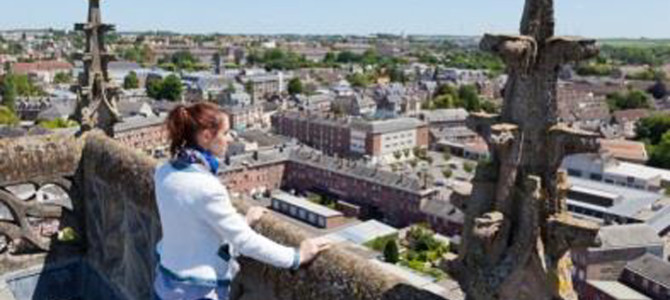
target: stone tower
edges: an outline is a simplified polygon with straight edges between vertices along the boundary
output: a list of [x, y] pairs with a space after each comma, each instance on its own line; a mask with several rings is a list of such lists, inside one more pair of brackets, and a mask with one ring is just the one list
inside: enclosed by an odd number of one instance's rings
[[114, 25], [102, 24], [100, 6], [100, 0], [89, 0], [88, 23], [74, 25], [76, 31], [83, 31], [86, 35], [85, 51], [80, 57], [84, 64], [84, 71], [79, 80], [79, 84], [75, 87], [78, 97], [77, 107], [75, 117], [81, 125], [82, 131], [86, 131], [96, 128], [101, 128], [108, 136], [113, 136], [113, 126], [121, 120], [116, 107], [116, 100], [118, 93], [118, 88], [110, 86], [107, 69], [108, 63], [115, 58], [106, 51], [104, 41], [105, 33], [114, 30]]
[[567, 212], [566, 197], [568, 186], [566, 173], [557, 171], [564, 156], [575, 153], [598, 151], [597, 135], [573, 129], [557, 120], [557, 86], [559, 67], [566, 63], [594, 57], [599, 52], [594, 40], [554, 36], [554, 13], [553, 0], [526, 0], [521, 26], [521, 35], [484, 35], [480, 48], [499, 55], [506, 64], [509, 78], [504, 91], [504, 104], [500, 115], [474, 114], [468, 119], [468, 126], [484, 137], [492, 155], [491, 161], [478, 166], [470, 198], [464, 201], [465, 219], [461, 254], [450, 270], [459, 281], [469, 300], [529, 300], [577, 299], [571, 281], [569, 252], [570, 248], [596, 246], [597, 225], [573, 219]]

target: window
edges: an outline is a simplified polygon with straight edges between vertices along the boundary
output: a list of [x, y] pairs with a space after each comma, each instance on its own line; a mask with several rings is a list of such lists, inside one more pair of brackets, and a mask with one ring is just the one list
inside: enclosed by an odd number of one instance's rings
[[319, 217], [319, 226], [322, 227], [326, 227], [326, 221], [324, 217]]
[[299, 209], [298, 214], [299, 214], [299, 218], [304, 220], [305, 219], [307, 218], [307, 212], [303, 209]]
[[571, 176], [580, 177], [582, 176], [582, 174], [581, 170], [579, 170], [568, 168], [568, 170], [567, 170], [569, 175]]
[[308, 221], [313, 224], [316, 224], [316, 220], [317, 216], [313, 213], [310, 212], [308, 215]]
[[273, 201], [273, 204], [272, 205], [275, 210], [279, 210], [280, 206], [279, 201], [278, 202], [275, 198]]
[[596, 173], [591, 173], [590, 175], [590, 179], [593, 180], [598, 181], [602, 181], [602, 174]]
[[297, 208], [295, 206], [291, 206], [290, 209], [290, 215], [292, 216], [296, 216], [297, 214]]

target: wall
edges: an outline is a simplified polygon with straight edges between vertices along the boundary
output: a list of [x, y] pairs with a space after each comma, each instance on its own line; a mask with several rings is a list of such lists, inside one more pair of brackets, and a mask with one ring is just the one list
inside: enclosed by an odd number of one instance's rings
[[74, 178], [82, 193], [85, 215], [88, 247], [85, 259], [95, 268], [99, 270], [130, 299], [151, 299], [151, 291], [155, 261], [154, 246], [160, 235], [160, 224], [154, 199], [153, 184], [153, 173], [155, 161], [100, 134], [91, 134], [86, 140], [79, 171]]
[[55, 175], [69, 175], [74, 173], [80, 158], [82, 145], [81, 141], [65, 135], [54, 134], [54, 135], [35, 136], [7, 139], [0, 139], [0, 183], [7, 185], [29, 181], [40, 178], [51, 177]]
[[[89, 249], [86, 258], [91, 264], [109, 277], [110, 281], [132, 299], [150, 299], [153, 268], [155, 261], [153, 246], [161, 234], [154, 200], [152, 176], [156, 162], [101, 135], [92, 135], [86, 140], [80, 171], [76, 177], [84, 192]], [[399, 279], [386, 274], [370, 263], [345, 250], [335, 247], [320, 257], [309, 266], [296, 272], [281, 270], [248, 260], [242, 260], [242, 271], [235, 286], [233, 299], [253, 300], [258, 299], [297, 299], [401, 299], [405, 300], [420, 299], [443, 299], [437, 296], [402, 283]], [[257, 228], [261, 233], [285, 244], [296, 245], [308, 235], [302, 230], [268, 215], [260, 223]], [[246, 203], [237, 203], [238, 209], [245, 210]]]

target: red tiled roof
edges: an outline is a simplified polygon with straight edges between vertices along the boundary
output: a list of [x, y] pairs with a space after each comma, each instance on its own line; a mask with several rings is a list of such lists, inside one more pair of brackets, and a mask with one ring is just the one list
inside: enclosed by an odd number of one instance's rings
[[622, 160], [634, 162], [646, 162], [648, 159], [648, 157], [644, 143], [632, 141], [624, 140], [602, 139], [600, 141], [601, 149], [610, 153], [614, 157]]
[[48, 71], [69, 70], [73, 68], [72, 64], [62, 61], [38, 61], [40, 62], [26, 63], [17, 63], [13, 64], [12, 69], [14, 73], [25, 74], [36, 71]]
[[635, 121], [641, 118], [642, 118], [646, 117], [650, 115], [650, 111], [646, 109], [628, 109], [630, 110], [625, 110], [617, 111], [613, 113], [613, 117], [616, 119], [619, 124], [630, 121]]

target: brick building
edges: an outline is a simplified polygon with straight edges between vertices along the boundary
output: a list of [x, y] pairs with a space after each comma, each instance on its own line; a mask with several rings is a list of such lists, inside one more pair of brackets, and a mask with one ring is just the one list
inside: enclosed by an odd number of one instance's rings
[[[309, 191], [329, 195], [337, 199], [359, 206], [361, 210], [361, 217], [382, 220], [397, 227], [402, 227], [419, 222], [428, 222], [439, 232], [447, 233], [458, 232], [458, 224], [445, 229], [443, 220], [426, 211], [428, 202], [438, 199], [438, 190], [429, 187], [420, 178], [401, 175], [366, 166], [361, 163], [324, 155], [318, 151], [305, 147], [291, 149], [280, 147], [280, 148], [244, 154], [224, 160], [219, 176], [232, 194], [250, 194], [265, 193], [279, 188], [301, 192]], [[459, 215], [455, 215], [453, 221], [458, 222]]]
[[393, 161], [395, 155], [409, 153], [416, 147], [426, 149], [429, 143], [429, 132], [427, 124], [414, 118], [398, 118], [388, 120], [367, 122], [359, 120], [351, 124], [351, 153], [369, 157], [375, 162], [380, 162]]
[[143, 151], [152, 156], [163, 156], [167, 155], [168, 141], [167, 131], [164, 125], [165, 116], [155, 117], [149, 117], [138, 116], [134, 117], [125, 118], [123, 122], [119, 123], [114, 126], [114, 138], [120, 142], [132, 148]]
[[428, 221], [428, 217], [421, 211], [422, 203], [438, 196], [438, 190], [429, 187], [419, 178], [406, 176], [369, 167], [360, 162], [326, 156], [311, 149], [299, 149], [291, 152], [290, 159], [284, 178], [283, 187], [291, 189], [316, 191], [331, 195], [338, 199], [360, 206], [364, 218], [373, 218], [382, 220], [396, 227], [404, 227], [414, 223]]
[[279, 134], [290, 137], [295, 138], [304, 144], [324, 152], [329, 155], [348, 155], [350, 147], [350, 119], [330, 117], [329, 115], [310, 114], [303, 112], [289, 111], [291, 112], [284, 112], [273, 115], [271, 119], [273, 131]]
[[15, 63], [11, 65], [11, 69], [14, 74], [26, 75], [32, 78], [45, 83], [52, 83], [56, 74], [61, 73], [70, 74], [73, 70], [73, 65], [68, 62], [64, 61], [48, 60], [50, 61], [43, 61], [20, 63]]
[[223, 111], [229, 116], [231, 128], [238, 131], [243, 131], [254, 128], [265, 128], [270, 125], [270, 120], [267, 118], [263, 108], [261, 105], [238, 105], [234, 106], [224, 106]]
[[628, 262], [649, 253], [658, 257], [664, 257], [664, 245], [663, 241], [650, 226], [643, 224], [631, 224], [629, 225], [621, 225], [602, 227], [598, 235], [602, 244], [600, 247], [596, 247], [585, 249], [577, 249], [572, 252], [572, 256], [574, 264], [573, 274], [575, 289], [582, 294], [586, 289], [586, 282], [591, 280], [604, 281], [616, 281], [620, 276], [624, 268]]
[[645, 254], [627, 264], [620, 279], [629, 286], [655, 300], [670, 300], [670, 264], [669, 262], [655, 255], [649, 254]]
[[286, 164], [288, 160], [288, 150], [273, 150], [266, 151], [257, 151], [252, 153], [248, 153], [230, 158], [226, 158], [223, 162], [221, 171], [218, 175], [221, 180], [233, 194], [248, 194], [253, 195], [259, 193], [264, 193], [268, 191], [281, 188]]
[[277, 114], [272, 117], [272, 126], [276, 133], [294, 138], [307, 145], [317, 149], [329, 155], [335, 155], [347, 157], [362, 157], [366, 156], [374, 162], [381, 162], [392, 161], [398, 153], [410, 153], [415, 148], [427, 148], [429, 141], [429, 133], [427, 124], [413, 118], [401, 118], [378, 121], [366, 121], [362, 119], [342, 118], [337, 118], [326, 115], [312, 114], [292, 111]]
[[586, 300], [650, 300], [652, 299], [640, 293], [628, 286], [618, 281], [600, 281], [594, 280], [592, 281], [588, 281], [585, 288], [579, 299]]

